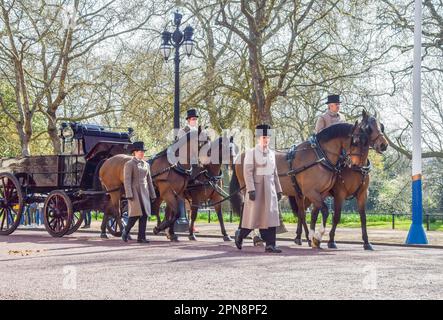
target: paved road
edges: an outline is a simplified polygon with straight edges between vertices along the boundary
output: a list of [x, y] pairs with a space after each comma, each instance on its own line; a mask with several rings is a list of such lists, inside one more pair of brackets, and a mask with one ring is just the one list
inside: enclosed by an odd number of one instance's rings
[[128, 245], [118, 239], [100, 240], [97, 234], [78, 234], [60, 239], [53, 238], [44, 232], [25, 230], [18, 230], [13, 235], [0, 238], [0, 264], [3, 270], [0, 285], [0, 299], [121, 299], [239, 299], [405, 299], [443, 299], [443, 250], [414, 248], [376, 246], [374, 252], [363, 251], [360, 245], [341, 244], [338, 250], [313, 250], [305, 246], [299, 247], [291, 242], [279, 242], [285, 253], [278, 255], [265, 254], [262, 248], [254, 248], [248, 240], [240, 253], [232, 243], [224, 243], [221, 239], [201, 238], [197, 243], [186, 240], [176, 243], [166, 242], [163, 236], [151, 236], [151, 245], [140, 245], [134, 242]]

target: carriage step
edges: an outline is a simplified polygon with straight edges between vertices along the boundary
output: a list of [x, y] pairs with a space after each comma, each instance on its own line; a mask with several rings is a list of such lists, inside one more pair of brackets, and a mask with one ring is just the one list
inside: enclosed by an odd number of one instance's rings
[[79, 196], [84, 195], [103, 195], [107, 194], [107, 191], [103, 191], [89, 190], [79, 190], [75, 192], [75, 195]]

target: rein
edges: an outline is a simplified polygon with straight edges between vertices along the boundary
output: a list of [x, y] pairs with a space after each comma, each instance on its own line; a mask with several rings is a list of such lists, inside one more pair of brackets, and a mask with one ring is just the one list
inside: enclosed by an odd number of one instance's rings
[[[227, 194], [227, 196], [221, 200], [214, 203], [208, 203], [204, 205], [197, 205], [191, 204], [191, 207], [201, 209], [206, 209], [214, 206], [224, 202], [228, 200], [247, 187], [245, 186], [244, 186], [239, 189], [231, 194]], [[226, 194], [226, 192], [219, 187], [224, 194]]]
[[[355, 198], [358, 195], [365, 183], [366, 179], [366, 178], [369, 174], [372, 168], [372, 165], [368, 158], [366, 166], [352, 165], [349, 168], [353, 171], [357, 172], [361, 174], [361, 180], [359, 185], [355, 191], [348, 197], [345, 199], [348, 200]], [[350, 193], [346, 188], [345, 182], [340, 171], [339, 176], [339, 177], [347, 193], [350, 194]]]

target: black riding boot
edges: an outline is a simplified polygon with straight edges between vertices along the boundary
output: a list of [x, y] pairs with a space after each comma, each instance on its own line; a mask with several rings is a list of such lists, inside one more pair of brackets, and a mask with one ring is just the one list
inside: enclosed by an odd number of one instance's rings
[[137, 242], [142, 243], [146, 243], [150, 242], [146, 239], [146, 232], [147, 218], [148, 218], [146, 213], [144, 211], [143, 214], [140, 218], [139, 221], [139, 226]]
[[122, 232], [122, 237], [123, 241], [127, 242], [128, 241], [130, 236], [129, 235], [132, 228], [135, 224], [137, 221], [139, 217], [129, 217], [128, 220], [128, 222], [126, 226]]
[[235, 243], [238, 249], [241, 250], [242, 248], [243, 239], [247, 237], [252, 230], [251, 229], [241, 228], [235, 232]]
[[265, 252], [275, 253], [279, 253], [283, 252], [277, 247], [276, 246], [276, 227], [271, 227], [267, 229], [260, 229], [260, 232], [262, 236], [266, 243]]

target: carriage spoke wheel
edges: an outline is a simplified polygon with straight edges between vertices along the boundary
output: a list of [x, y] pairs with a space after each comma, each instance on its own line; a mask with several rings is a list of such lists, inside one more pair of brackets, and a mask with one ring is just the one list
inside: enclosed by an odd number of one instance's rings
[[83, 211], [75, 211], [73, 214], [73, 216], [71, 226], [65, 235], [69, 235], [72, 234], [78, 230], [82, 224], [84, 220], [85, 214]]
[[55, 190], [50, 193], [47, 198], [44, 205], [44, 221], [45, 227], [49, 234], [54, 237], [62, 237], [68, 232], [72, 225], [73, 219], [73, 210], [72, 203], [68, 195], [63, 191], [59, 190]]
[[23, 200], [23, 194], [20, 185], [18, 181], [12, 174], [8, 173], [0, 173], [0, 235], [8, 235], [15, 231], [20, 223], [24, 205]]
[[120, 217], [110, 217], [107, 222], [106, 228], [109, 233], [116, 237], [121, 237], [123, 229], [126, 227], [128, 220], [128, 208], [127, 203], [126, 201], [122, 201], [121, 206], [121, 212], [122, 216]]

